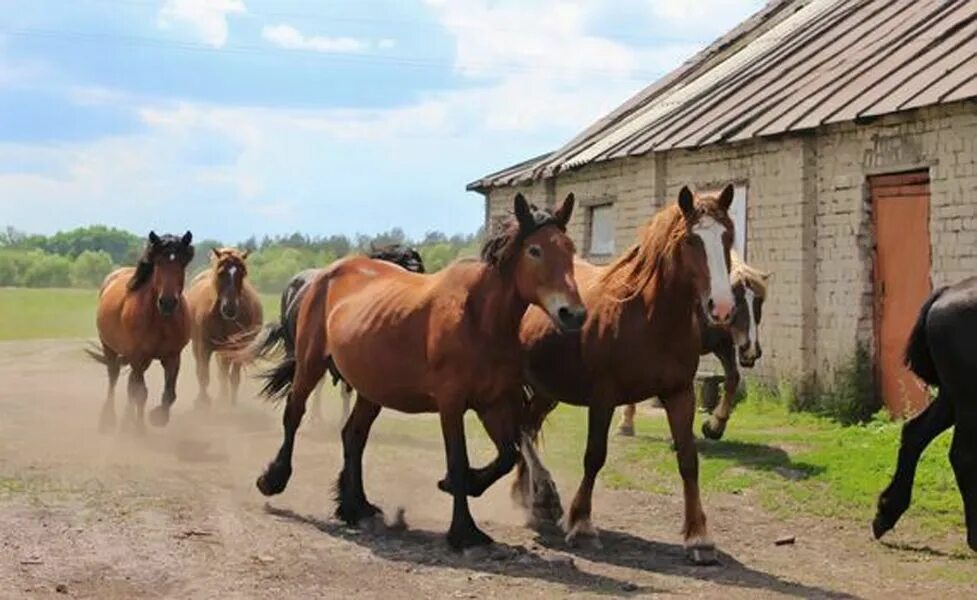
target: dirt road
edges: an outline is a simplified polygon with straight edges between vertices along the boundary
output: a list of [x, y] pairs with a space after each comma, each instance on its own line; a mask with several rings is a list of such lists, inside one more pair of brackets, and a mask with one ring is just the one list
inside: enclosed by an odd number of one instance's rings
[[[783, 597], [960, 597], [974, 591], [953, 574], [977, 567], [973, 559], [944, 556], [937, 551], [888, 547], [870, 541], [865, 526], [810, 519], [776, 520], [752, 503], [749, 495], [708, 497], [706, 506], [723, 561], [718, 567], [693, 567], [685, 562], [678, 532], [681, 508], [677, 474], [675, 495], [663, 496], [597, 489], [594, 517], [602, 532], [603, 550], [568, 549], [557, 532], [538, 534], [522, 527], [522, 516], [509, 504], [507, 479], [472, 504], [474, 516], [507, 551], [479, 560], [451, 554], [442, 538], [450, 512], [450, 499], [434, 488], [445, 467], [439, 434], [425, 418], [382, 414], [366, 454], [366, 486], [371, 498], [390, 516], [400, 507], [406, 508], [407, 530], [366, 533], [349, 530], [331, 518], [331, 494], [341, 455], [335, 423], [338, 409], [332, 402], [324, 425], [304, 427], [297, 444], [294, 475], [288, 491], [266, 503], [252, 481], [276, 450], [280, 439], [278, 410], [253, 400], [253, 383], [236, 409], [216, 406], [207, 414], [193, 411], [192, 363], [184, 363], [178, 400], [171, 426], [140, 439], [123, 433], [99, 435], [95, 428], [105, 379], [100, 367], [81, 358], [82, 343], [40, 342], [0, 345], [0, 597], [194, 598], [425, 597], [536, 597], [652, 594], [728, 598]], [[556, 472], [564, 499], [570, 498], [577, 474]], [[151, 404], [157, 403], [162, 377], [155, 366], [149, 379]], [[786, 533], [798, 537], [794, 545], [776, 546], [773, 542]]]

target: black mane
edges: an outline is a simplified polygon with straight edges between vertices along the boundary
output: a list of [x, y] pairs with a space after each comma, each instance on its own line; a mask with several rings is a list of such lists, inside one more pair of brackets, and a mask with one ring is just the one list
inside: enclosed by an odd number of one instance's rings
[[414, 248], [405, 244], [391, 244], [376, 248], [371, 248], [369, 255], [370, 258], [387, 261], [398, 265], [409, 271], [420, 273], [425, 273], [425, 268], [422, 257]]
[[499, 266], [505, 263], [516, 251], [524, 239], [547, 225], [555, 225], [565, 232], [565, 228], [548, 209], [539, 208], [535, 205], [529, 205], [533, 218], [533, 225], [527, 228], [521, 227], [515, 215], [511, 214], [497, 226], [496, 231], [484, 242], [480, 255], [482, 261], [492, 266]]
[[157, 243], [148, 242], [136, 265], [135, 272], [129, 281], [127, 285], [129, 291], [136, 291], [148, 282], [153, 272], [156, 257], [172, 253], [179, 257], [184, 267], [192, 260], [194, 253], [193, 247], [184, 244], [180, 236], [165, 234], [159, 238]]

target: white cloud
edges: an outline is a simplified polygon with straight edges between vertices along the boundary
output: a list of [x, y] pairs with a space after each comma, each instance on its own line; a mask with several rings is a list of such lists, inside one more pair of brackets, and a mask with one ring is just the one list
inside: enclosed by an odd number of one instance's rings
[[380, 40], [377, 45], [379, 49], [390, 49], [394, 48], [397, 44], [396, 39], [386, 38]]
[[273, 26], [265, 26], [262, 30], [262, 38], [278, 46], [288, 49], [335, 53], [355, 53], [367, 51], [371, 45], [367, 42], [356, 38], [344, 37], [307, 36], [292, 26], [282, 24]]
[[168, 28], [178, 26], [189, 28], [205, 43], [215, 48], [221, 48], [226, 44], [229, 34], [228, 16], [236, 14], [242, 14], [248, 11], [243, 0], [166, 0], [158, 13], [158, 25], [162, 28]]

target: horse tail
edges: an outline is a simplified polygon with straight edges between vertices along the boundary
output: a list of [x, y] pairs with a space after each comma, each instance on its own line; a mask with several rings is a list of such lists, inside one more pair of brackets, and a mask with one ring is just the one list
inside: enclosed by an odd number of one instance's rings
[[[84, 350], [85, 354], [100, 364], [105, 365], [110, 365], [110, 359], [106, 356], [102, 347], [94, 342], [90, 342], [88, 346]], [[126, 360], [120, 356], [114, 361], [120, 365], [127, 365]]]
[[260, 393], [268, 399], [273, 401], [285, 398], [291, 391], [297, 363], [296, 358], [291, 356], [285, 358], [274, 368], [261, 374], [261, 378], [266, 381]]
[[928, 314], [935, 302], [940, 298], [947, 288], [943, 287], [934, 292], [924, 303], [920, 309], [919, 314], [910, 334], [904, 353], [904, 364], [917, 376], [926, 383], [933, 386], [939, 386], [940, 382], [938, 373], [930, 350], [926, 326]]
[[266, 358], [284, 343], [285, 329], [281, 323], [268, 323], [256, 331], [253, 329], [234, 336], [226, 345], [230, 349], [227, 354], [231, 361], [240, 364], [250, 364], [259, 359]]

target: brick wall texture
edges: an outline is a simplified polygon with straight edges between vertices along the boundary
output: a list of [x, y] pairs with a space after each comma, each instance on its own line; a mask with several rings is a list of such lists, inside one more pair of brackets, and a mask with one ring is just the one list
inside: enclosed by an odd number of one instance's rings
[[534, 184], [490, 189], [486, 199], [489, 220], [510, 212], [514, 194], [519, 191], [538, 204], [548, 204], [572, 191], [579, 202], [569, 229], [582, 255], [600, 263], [610, 257], [588, 257], [588, 206], [612, 204], [615, 218], [615, 253], [620, 253], [635, 241], [640, 227], [685, 184], [702, 190], [733, 182], [747, 185], [747, 261], [773, 274], [760, 332], [765, 355], [751, 374], [771, 382], [815, 376], [828, 382], [836, 369], [849, 361], [860, 343], [874, 355], [873, 272], [874, 246], [868, 176], [927, 169], [930, 179], [930, 237], [932, 256], [931, 278], [934, 287], [977, 274], [977, 102], [969, 101], [892, 115], [867, 124], [848, 123], [823, 127], [813, 132], [689, 150], [674, 150], [589, 165]]

